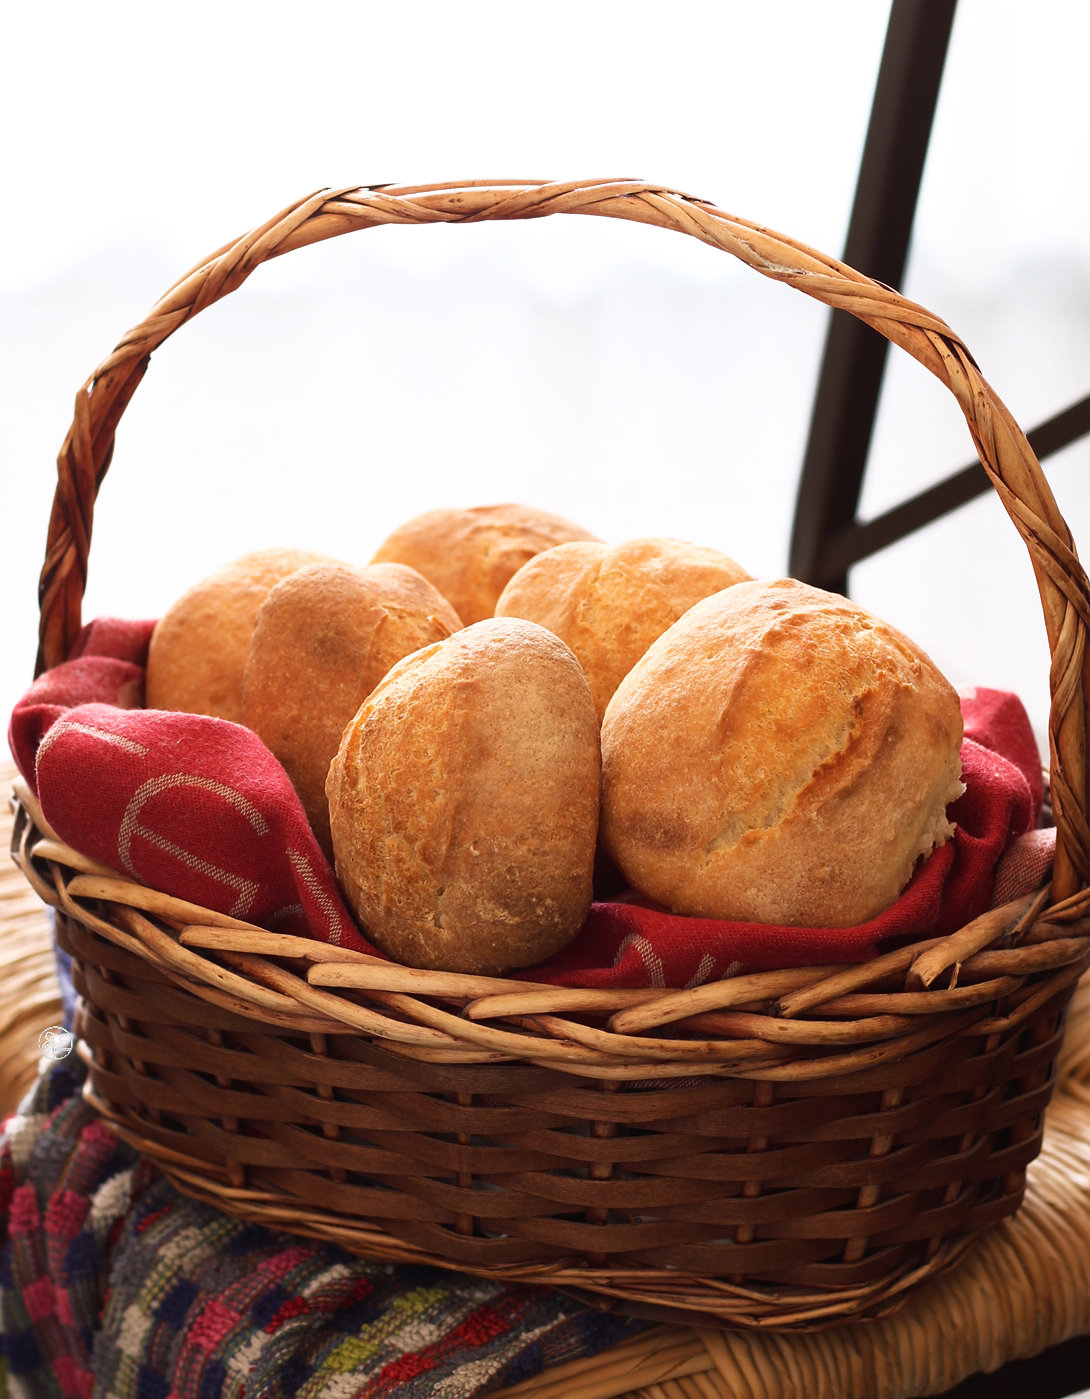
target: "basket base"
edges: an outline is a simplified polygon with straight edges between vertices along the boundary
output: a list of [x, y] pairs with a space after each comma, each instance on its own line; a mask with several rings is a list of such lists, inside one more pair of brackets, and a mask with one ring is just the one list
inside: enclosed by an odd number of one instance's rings
[[89, 1074], [82, 1095], [120, 1138], [153, 1160], [180, 1193], [247, 1222], [335, 1245], [370, 1262], [424, 1264], [505, 1283], [549, 1286], [594, 1309], [654, 1321], [723, 1330], [754, 1329], [771, 1332], [800, 1333], [823, 1330], [834, 1325], [891, 1316], [901, 1309], [919, 1284], [954, 1267], [980, 1236], [976, 1232], [948, 1238], [924, 1263], [908, 1263], [872, 1282], [848, 1288], [808, 1289], [750, 1282], [738, 1284], [668, 1269], [592, 1267], [574, 1260], [547, 1264], [468, 1268], [400, 1239], [373, 1222], [311, 1210], [291, 1196], [273, 1191], [216, 1182], [208, 1178], [207, 1162], [191, 1161], [140, 1134], [96, 1094]]

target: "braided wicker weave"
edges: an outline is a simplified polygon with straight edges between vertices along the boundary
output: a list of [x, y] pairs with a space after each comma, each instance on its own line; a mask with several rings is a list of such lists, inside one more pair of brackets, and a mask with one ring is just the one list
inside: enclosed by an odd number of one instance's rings
[[1029, 550], [1040, 590], [1052, 656], [1051, 793], [1059, 840], [1052, 885], [941, 940], [922, 941], [858, 967], [812, 967], [748, 976], [684, 991], [583, 991], [406, 969], [304, 939], [276, 935], [131, 883], [59, 843], [26, 787], [20, 787], [13, 849], [29, 880], [58, 911], [58, 937], [73, 955], [92, 1101], [122, 1135], [156, 1158], [180, 1188], [234, 1213], [321, 1238], [382, 1260], [432, 1260], [490, 1276], [550, 1283], [642, 1314], [730, 1325], [804, 1329], [895, 1310], [915, 1283], [955, 1262], [981, 1228], [1017, 1210], [1051, 1090], [1067, 1002], [1090, 959], [1090, 832], [1086, 818], [1084, 663], [1090, 593], [1072, 539], [1027, 442], [957, 337], [929, 312], [834, 260], [688, 196], [638, 182], [492, 183], [320, 191], [201, 263], [172, 288], [78, 392], [74, 422], [62, 450], [41, 590], [40, 670], [64, 660], [79, 628], [95, 496], [112, 454], [115, 428], [156, 347], [189, 318], [239, 286], [264, 259], [361, 227], [583, 213], [631, 219], [690, 234], [834, 307], [849, 310], [914, 355], [957, 396], [983, 464]]

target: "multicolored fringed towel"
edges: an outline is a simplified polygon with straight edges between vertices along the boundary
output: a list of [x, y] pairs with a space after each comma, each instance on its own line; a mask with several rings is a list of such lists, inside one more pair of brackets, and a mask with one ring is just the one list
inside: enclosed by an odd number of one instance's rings
[[600, 1314], [545, 1288], [490, 1284], [434, 1268], [369, 1265], [338, 1249], [237, 1221], [180, 1195], [156, 1168], [114, 1137], [81, 1098], [82, 1064], [68, 1061], [51, 1066], [0, 1132], [0, 1337], [11, 1399], [394, 1399], [468, 1399], [615, 1344], [649, 1324]]

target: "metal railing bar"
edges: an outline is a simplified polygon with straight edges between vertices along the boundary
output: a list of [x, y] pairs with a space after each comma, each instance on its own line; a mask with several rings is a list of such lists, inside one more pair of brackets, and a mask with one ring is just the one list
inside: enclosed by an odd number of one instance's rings
[[[826, 542], [813, 582], [837, 592], [827, 580], [838, 581], [851, 566], [871, 556], [955, 509], [991, 490], [991, 484], [978, 460], [933, 486], [868, 522], [856, 522], [835, 532]], [[1088, 395], [1060, 413], [1029, 431], [1026, 437], [1039, 460], [1044, 460], [1090, 432], [1090, 399]]]
[[[845, 262], [891, 287], [899, 287], [904, 272], [914, 215], [957, 0], [893, 0], [844, 251]], [[829, 538], [855, 522], [889, 342], [846, 312], [834, 312], [831, 316], [796, 503], [788, 571], [803, 581], [816, 582]], [[847, 575], [823, 584], [841, 592], [847, 590]]]

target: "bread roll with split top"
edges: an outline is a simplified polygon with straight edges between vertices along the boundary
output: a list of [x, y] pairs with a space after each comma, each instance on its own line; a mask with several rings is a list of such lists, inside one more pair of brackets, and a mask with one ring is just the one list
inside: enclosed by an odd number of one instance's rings
[[618, 687], [604, 718], [602, 836], [609, 853], [637, 889], [680, 914], [760, 923], [823, 927], [857, 926], [880, 913], [898, 898], [918, 861], [953, 834], [945, 809], [965, 790], [960, 780], [961, 713], [956, 693], [927, 656], [906, 637], [845, 598], [790, 580], [740, 583], [697, 604], [657, 640]]

